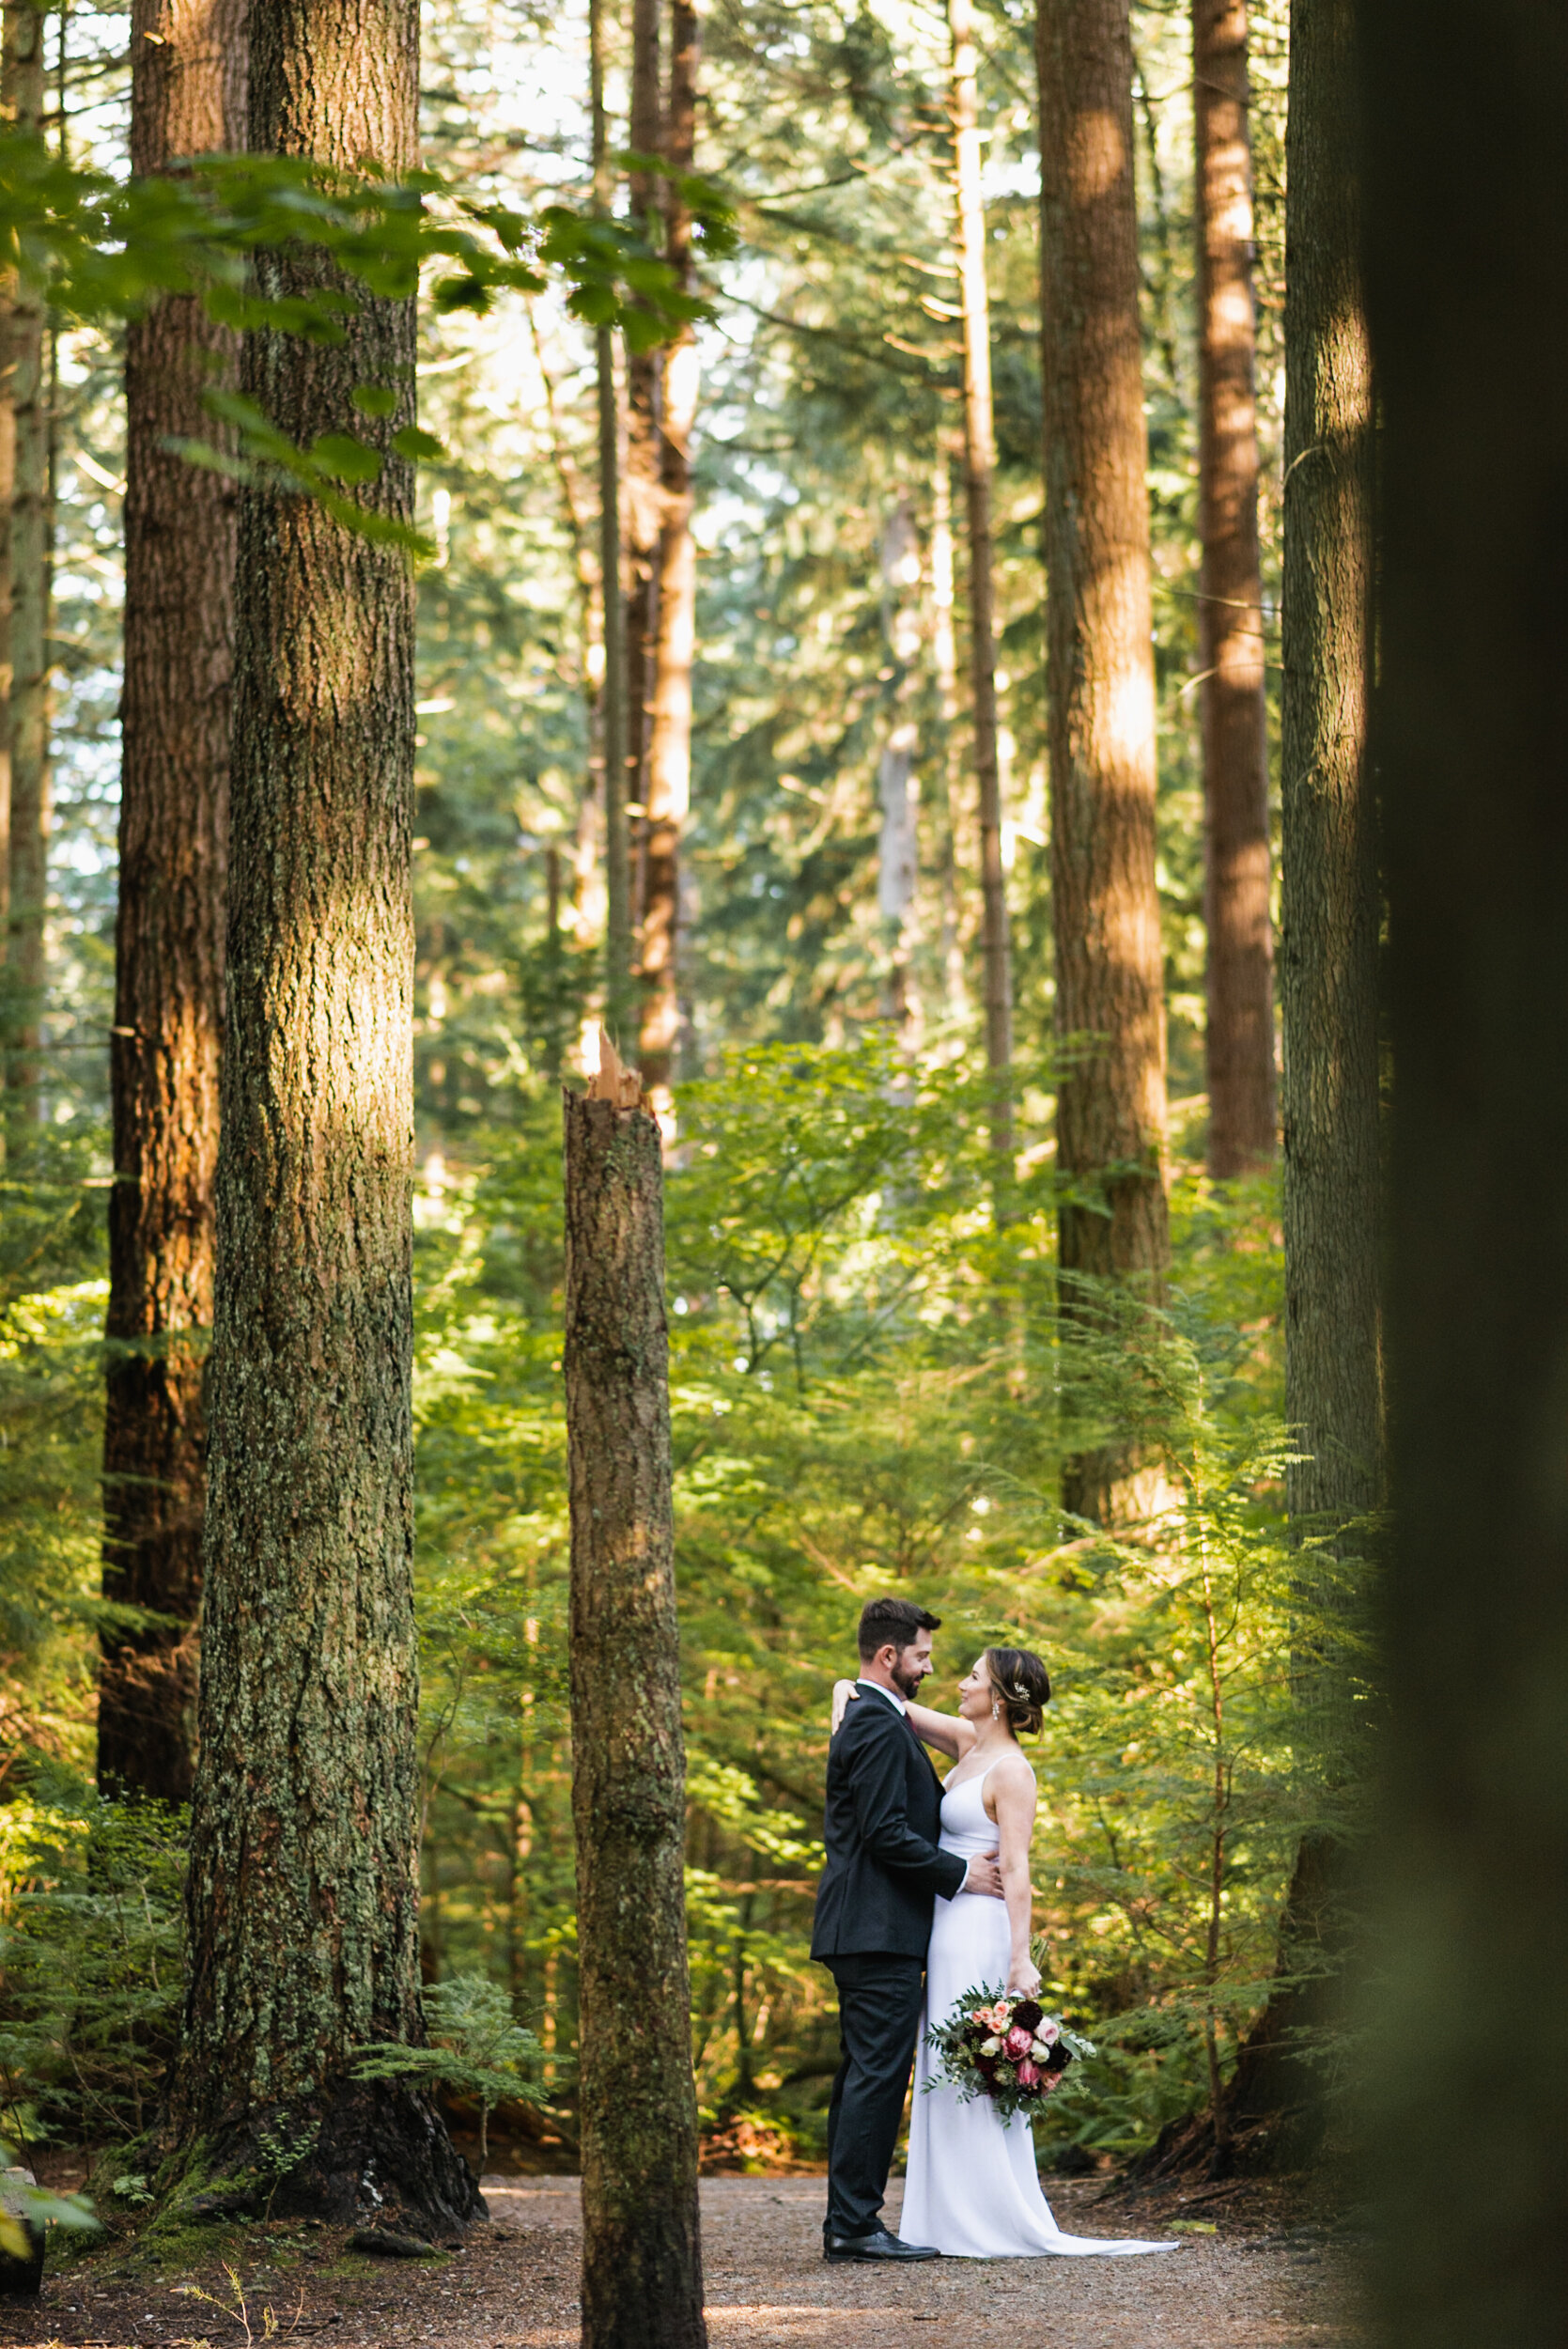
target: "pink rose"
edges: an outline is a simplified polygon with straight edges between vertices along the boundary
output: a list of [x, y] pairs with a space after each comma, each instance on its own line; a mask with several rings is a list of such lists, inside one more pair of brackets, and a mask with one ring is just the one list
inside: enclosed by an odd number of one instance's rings
[[1035, 2035], [1048, 2045], [1055, 2043], [1060, 2036], [1060, 2027], [1055, 2021], [1046, 2020], [1041, 2023]]
[[1015, 2026], [1008, 2030], [1004, 2044], [1005, 2052], [1012, 2058], [1028, 2057], [1031, 2047], [1033, 2034], [1022, 2026]]
[[1042, 2077], [1041, 2070], [1032, 2060], [1020, 2060], [1017, 2066], [1017, 2077], [1018, 2085], [1023, 2088], [1033, 2088], [1038, 2086]]

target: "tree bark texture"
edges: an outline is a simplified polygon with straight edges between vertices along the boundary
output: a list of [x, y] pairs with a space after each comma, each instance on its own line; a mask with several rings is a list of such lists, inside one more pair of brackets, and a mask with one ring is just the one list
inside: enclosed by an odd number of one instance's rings
[[[11, 350], [19, 281], [15, 271], [0, 272], [0, 1089], [3, 1093], [10, 1016], [7, 963], [8, 959], [11, 847], [11, 614], [13, 584], [11, 544], [16, 460], [16, 421]], [[12, 6], [0, 12], [0, 114], [9, 122], [16, 122], [16, 66], [12, 47], [18, 12]], [[0, 1115], [0, 1164], [4, 1154], [4, 1118]]]
[[[261, 2131], [303, 2151], [286, 2166], [281, 2199], [328, 2217], [402, 2207], [426, 2227], [450, 2227], [476, 2207], [472, 2180], [426, 2100], [398, 2085], [356, 2085], [346, 2077], [357, 2044], [418, 2038], [416, 1658], [411, 1594], [411, 1013], [412, 583], [406, 554], [347, 531], [310, 500], [256, 484], [241, 495], [225, 1038], [200, 1719], [189, 1882], [190, 1976], [172, 2108], [182, 2139], [228, 2170], [256, 2161]], [[272, 0], [250, 10], [250, 147], [404, 172], [415, 162], [418, 17], [411, 0]], [[411, 516], [411, 469], [390, 443], [413, 416], [414, 304], [361, 295], [342, 347], [328, 350], [266, 333], [248, 337], [241, 384], [297, 443], [355, 428], [381, 451], [383, 469], [366, 502], [402, 522]], [[285, 293], [333, 281], [322, 259], [284, 253], [259, 262], [266, 285]], [[367, 428], [350, 395], [367, 381], [397, 389], [396, 413]]]
[[674, 1576], [660, 1130], [627, 1079], [610, 1099], [565, 1095], [567, 1260], [565, 1367], [571, 1515], [570, 1665], [581, 2007], [580, 2099], [584, 2238], [582, 2308], [584, 2349], [698, 2349], [705, 2342], [696, 2174], [696, 2109], [690, 2052], [690, 2004], [684, 1904], [684, 1762]]
[[[1358, 10], [1368, 306], [1379, 418], [1379, 681], [1374, 723], [1389, 899], [1389, 1009], [1394, 1070], [1387, 1285], [1393, 1536], [1384, 1628], [1390, 1741], [1379, 1867], [1388, 2003], [1374, 2035], [1385, 2084], [1382, 2144], [1374, 2148], [1381, 2338], [1392, 2349], [1467, 2349], [1482, 2341], [1541, 2349], [1568, 2338], [1568, 2171], [1561, 2127], [1568, 2070], [1561, 1957], [1568, 1947], [1568, 1750], [1561, 1725], [1568, 1657], [1568, 1232], [1561, 1176], [1568, 1147], [1568, 448], [1561, 417], [1568, 341], [1568, 14], [1539, 0], [1499, 0], [1483, 13], [1456, 0], [1386, 0]], [[1462, 2129], [1432, 2049], [1466, 2044], [1483, 2014], [1488, 2055], [1467, 2092]]]
[[1200, 629], [1206, 856], [1208, 1160], [1210, 1174], [1223, 1180], [1268, 1161], [1274, 1154], [1276, 1115], [1265, 658], [1258, 524], [1258, 453], [1254, 385], [1255, 331], [1251, 272], [1253, 228], [1250, 137], [1247, 0], [1193, 0], [1199, 342], [1200, 520], [1203, 557]]
[[[193, 298], [166, 300], [128, 328], [125, 645], [115, 1024], [110, 1036], [116, 1181], [110, 1199], [103, 1595], [167, 1618], [156, 1631], [103, 1634], [99, 1703], [98, 1781], [180, 1803], [190, 1797], [195, 1750], [196, 1646], [205, 1472], [204, 1357], [211, 1320], [236, 521], [234, 486], [168, 452], [168, 441], [210, 432], [201, 394], [236, 371], [238, 337], [212, 323]], [[175, 0], [136, 0], [132, 27], [132, 161], [138, 176], [165, 172], [181, 158], [242, 148], [247, 131], [243, 0], [194, 8]]]
[[1301, 1458], [1286, 1471], [1291, 1516], [1322, 1532], [1376, 1507], [1381, 1494], [1382, 1386], [1379, 1318], [1378, 950], [1380, 902], [1374, 794], [1367, 745], [1373, 574], [1373, 394], [1360, 278], [1362, 214], [1356, 144], [1355, 0], [1293, 0], [1288, 148], [1281, 802], [1281, 996], [1284, 1046], [1283, 1131], [1287, 1414]]
[[[51, 401], [44, 303], [38, 289], [20, 278], [11, 292], [3, 368], [11, 404], [13, 465], [10, 508], [8, 896], [6, 963], [7, 1125], [15, 1134], [37, 1123], [40, 1111], [42, 1015], [46, 982], [46, 910], [51, 802], [48, 643], [50, 621], [53, 519], [50, 485]], [[4, 13], [6, 112], [20, 130], [37, 132], [41, 120], [45, 90], [44, 13], [40, 8], [16, 5]]]
[[[695, 647], [696, 549], [691, 528], [691, 440], [696, 417], [700, 363], [693, 328], [686, 323], [660, 353], [659, 438], [660, 506], [652, 719], [647, 770], [643, 866], [641, 941], [642, 1005], [639, 1059], [644, 1089], [657, 1115], [668, 1115], [680, 1021], [677, 964], [681, 839], [690, 805], [692, 671]], [[697, 12], [684, 0], [672, 0], [669, 104], [663, 147], [672, 170], [690, 174], [693, 163], [700, 31]], [[684, 291], [691, 291], [692, 273], [691, 209], [673, 181], [665, 190], [666, 256]]]
[[1157, 1292], [1170, 1253], [1165, 1183], [1165, 1045], [1160, 926], [1155, 874], [1156, 726], [1132, 129], [1132, 59], [1126, 0], [1041, 0], [1036, 30], [1041, 124], [1045, 525], [1052, 881], [1059, 1043], [1058, 1162], [1063, 1181], [1060, 1258], [1065, 1274], [1135, 1277]]
[[1004, 1190], [1011, 1184], [1013, 1143], [1012, 1101], [1008, 1086], [1012, 1057], [1012, 984], [1009, 926], [1001, 837], [1002, 816], [997, 731], [992, 485], [996, 467], [985, 221], [982, 200], [977, 64], [971, 0], [949, 0], [952, 113], [955, 172], [957, 244], [964, 327], [965, 479], [970, 566], [970, 678], [981, 873], [986, 1065], [995, 1081], [990, 1131]]

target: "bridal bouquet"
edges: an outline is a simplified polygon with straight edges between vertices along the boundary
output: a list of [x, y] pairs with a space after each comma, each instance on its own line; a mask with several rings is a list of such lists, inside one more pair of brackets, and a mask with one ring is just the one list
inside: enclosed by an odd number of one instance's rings
[[1038, 2109], [1047, 2096], [1055, 2091], [1073, 2060], [1094, 2054], [1094, 2045], [1048, 2015], [1035, 1999], [983, 1986], [964, 1993], [947, 2018], [929, 2031], [927, 2043], [939, 2060], [939, 2068], [926, 2086], [955, 2086], [965, 2100], [984, 2095], [995, 2104], [1002, 2117]]

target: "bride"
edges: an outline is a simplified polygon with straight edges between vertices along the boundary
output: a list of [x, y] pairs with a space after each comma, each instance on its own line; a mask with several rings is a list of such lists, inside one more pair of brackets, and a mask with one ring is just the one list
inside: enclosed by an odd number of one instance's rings
[[[940, 1846], [966, 1859], [999, 1850], [1005, 1905], [963, 1894], [937, 1902], [926, 1963], [926, 2000], [917, 2051], [901, 2236], [954, 2256], [1121, 2255], [1178, 2248], [1176, 2244], [1077, 2237], [1061, 2231], [1039, 2186], [1030, 2118], [1020, 2112], [1004, 2121], [985, 2097], [965, 2101], [952, 2086], [926, 2087], [934, 2068], [924, 2034], [946, 2017], [965, 1992], [986, 1984], [1034, 1997], [1041, 1980], [1032, 1958], [1031, 1845], [1035, 1810], [1035, 1779], [1017, 1737], [1038, 1731], [1051, 1691], [1044, 1664], [1032, 1652], [990, 1647], [962, 1682], [957, 1719], [910, 1702], [908, 1723], [922, 1740], [956, 1760], [942, 1791]], [[855, 1694], [854, 1684], [840, 1681], [834, 1688], [834, 1727]]]

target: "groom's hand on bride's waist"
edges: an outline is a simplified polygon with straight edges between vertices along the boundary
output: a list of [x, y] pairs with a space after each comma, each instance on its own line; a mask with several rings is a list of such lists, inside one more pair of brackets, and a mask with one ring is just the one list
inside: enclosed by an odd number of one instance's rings
[[1004, 1896], [1001, 1875], [997, 1862], [998, 1855], [993, 1853], [970, 1859], [966, 1876], [960, 1889], [961, 1892], [977, 1893], [1001, 1898]]

